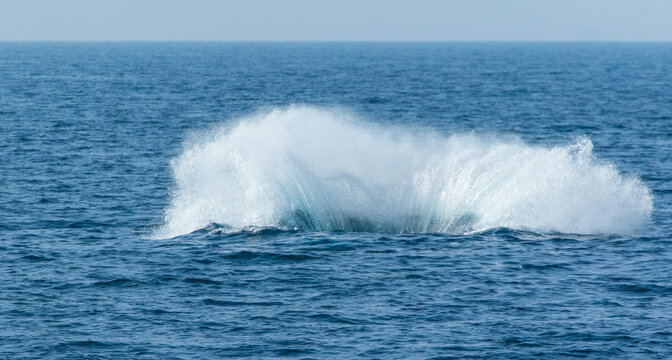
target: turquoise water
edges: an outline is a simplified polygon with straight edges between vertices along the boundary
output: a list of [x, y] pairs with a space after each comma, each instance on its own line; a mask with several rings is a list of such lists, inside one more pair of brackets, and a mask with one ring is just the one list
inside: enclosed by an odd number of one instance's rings
[[672, 45], [637, 43], [0, 43], [0, 358], [159, 358], [533, 358], [667, 358], [672, 356], [672, 252]]

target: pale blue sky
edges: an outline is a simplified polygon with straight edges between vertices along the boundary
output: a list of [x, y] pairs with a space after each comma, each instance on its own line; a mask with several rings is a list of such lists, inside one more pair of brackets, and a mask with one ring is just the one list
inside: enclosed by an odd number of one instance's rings
[[202, 0], [0, 0], [0, 40], [73, 40], [78, 41], [137, 40], [182, 41], [188, 40], [221, 41], [485, 41], [494, 40], [517, 41], [672, 41], [672, 0], [410, 0]]

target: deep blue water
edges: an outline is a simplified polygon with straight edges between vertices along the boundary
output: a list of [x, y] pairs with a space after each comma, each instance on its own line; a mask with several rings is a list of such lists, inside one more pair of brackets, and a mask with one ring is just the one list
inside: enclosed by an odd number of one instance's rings
[[0, 358], [118, 359], [313, 358], [454, 358], [503, 359], [588, 358], [667, 359], [672, 353], [672, 43], [454, 43], [438, 44], [332, 43], [0, 43]]

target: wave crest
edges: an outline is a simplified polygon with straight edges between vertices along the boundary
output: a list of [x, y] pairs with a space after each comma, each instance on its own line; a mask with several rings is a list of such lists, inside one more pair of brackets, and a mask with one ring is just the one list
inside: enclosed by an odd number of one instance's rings
[[250, 117], [186, 146], [184, 152], [171, 162], [175, 183], [171, 203], [165, 214], [165, 224], [156, 235], [163, 237], [182, 235], [216, 222], [240, 229], [247, 226], [284, 228], [319, 231], [362, 231], [463, 233], [501, 227], [541, 232], [590, 233], [620, 233], [632, 231], [649, 219], [652, 209], [652, 193], [636, 177], [623, 177], [612, 164], [596, 161], [592, 153], [592, 144], [587, 137], [567, 146], [549, 148], [528, 145], [517, 139], [470, 135], [443, 137], [425, 130], [391, 129], [363, 122], [345, 113], [308, 107], [289, 107]]

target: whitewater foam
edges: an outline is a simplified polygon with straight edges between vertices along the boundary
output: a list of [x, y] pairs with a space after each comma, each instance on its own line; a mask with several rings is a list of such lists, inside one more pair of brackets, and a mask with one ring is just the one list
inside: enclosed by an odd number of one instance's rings
[[590, 233], [629, 233], [649, 220], [652, 209], [652, 193], [636, 177], [623, 177], [614, 165], [595, 159], [589, 138], [581, 138], [569, 146], [548, 148], [526, 144], [519, 139], [471, 135], [440, 136], [427, 130], [389, 128], [361, 121], [349, 114], [339, 111], [293, 106], [251, 116], [186, 144], [183, 153], [171, 162], [175, 183], [170, 206], [166, 211], [163, 226], [156, 235], [160, 237], [171, 237], [192, 232], [213, 223], [224, 224], [235, 229], [251, 226], [323, 231], [341, 230], [352, 231], [463, 233], [503, 227], [541, 232]]

